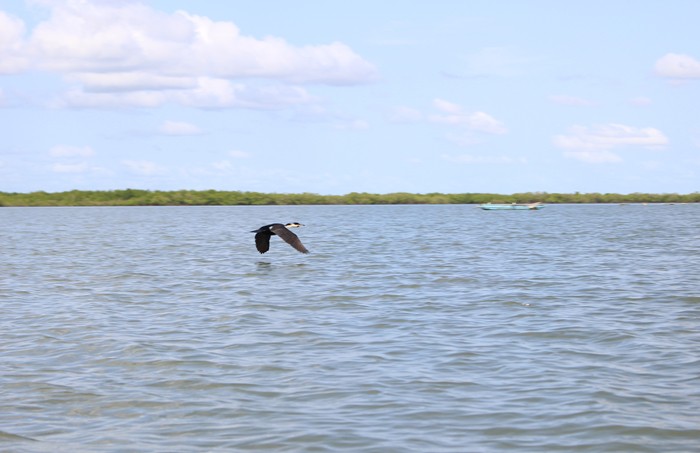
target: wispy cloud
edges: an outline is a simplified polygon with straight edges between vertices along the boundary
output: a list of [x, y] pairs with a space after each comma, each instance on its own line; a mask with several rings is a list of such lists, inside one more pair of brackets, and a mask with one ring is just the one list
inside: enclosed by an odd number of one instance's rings
[[622, 160], [620, 156], [612, 152], [613, 149], [632, 147], [651, 149], [662, 149], [670, 142], [663, 132], [655, 128], [640, 128], [619, 124], [612, 123], [589, 127], [577, 125], [570, 128], [568, 134], [553, 136], [553, 145], [565, 150], [565, 156], [586, 162], [593, 163], [618, 162]]
[[350, 119], [342, 121], [337, 121], [334, 125], [335, 129], [346, 130], [364, 130], [369, 129], [370, 125], [366, 120], [358, 119]]
[[527, 163], [527, 159], [523, 158], [516, 158], [505, 156], [484, 156], [468, 154], [454, 155], [444, 154], [440, 157], [445, 160], [450, 162], [462, 164], [522, 164]]
[[564, 95], [553, 95], [549, 96], [549, 100], [555, 104], [573, 106], [581, 106], [585, 107], [594, 106], [595, 104], [594, 102], [584, 98], [574, 96]]
[[49, 151], [49, 155], [53, 157], [89, 157], [95, 154], [94, 150], [89, 146], [81, 146], [61, 145], [57, 145], [52, 147]]
[[228, 155], [234, 158], [246, 158], [250, 157], [250, 153], [240, 150], [232, 150], [228, 152]]
[[648, 106], [652, 104], [652, 100], [650, 98], [642, 96], [641, 96], [630, 99], [629, 102], [630, 104], [637, 107], [644, 107]]
[[438, 98], [433, 101], [433, 106], [439, 111], [428, 116], [430, 121], [449, 125], [463, 127], [470, 131], [501, 135], [507, 133], [507, 129], [504, 124], [485, 112], [480, 111], [470, 112], [465, 112], [460, 105]]
[[142, 160], [126, 160], [121, 162], [133, 173], [140, 175], [149, 176], [163, 173], [166, 170], [154, 162]]
[[171, 121], [166, 121], [159, 127], [159, 132], [165, 135], [172, 135], [176, 136], [189, 135], [197, 135], [202, 133], [202, 130], [197, 126], [193, 124], [185, 122]]
[[622, 162], [623, 160], [620, 156], [608, 150], [570, 150], [564, 152], [564, 156], [587, 163], [597, 164], [604, 163], [613, 163]]
[[503, 123], [488, 113], [481, 111], [469, 111], [459, 104], [442, 98], [435, 98], [432, 102], [432, 109], [425, 112], [415, 108], [404, 106], [395, 107], [389, 114], [389, 120], [395, 123], [419, 123], [439, 125], [445, 126], [445, 139], [461, 147], [467, 147], [472, 146], [483, 141], [484, 137], [490, 135], [504, 135], [509, 131]]

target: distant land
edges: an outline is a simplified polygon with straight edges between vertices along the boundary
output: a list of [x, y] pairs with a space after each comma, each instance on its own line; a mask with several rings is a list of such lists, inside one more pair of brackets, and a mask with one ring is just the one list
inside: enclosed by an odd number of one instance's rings
[[689, 194], [660, 194], [638, 193], [624, 194], [602, 193], [576, 193], [570, 194], [538, 192], [517, 193], [508, 195], [484, 193], [468, 193], [454, 194], [432, 193], [419, 194], [398, 192], [383, 194], [361, 193], [354, 192], [343, 195], [323, 195], [312, 193], [287, 194], [283, 193], [265, 193], [245, 191], [189, 190], [165, 191], [157, 191], [134, 189], [105, 191], [90, 191], [76, 190], [52, 193], [40, 191], [28, 193], [18, 193], [0, 192], [0, 207], [43, 206], [156, 206], [259, 205], [368, 205], [391, 204], [471, 204], [494, 203], [525, 203], [540, 202], [548, 204], [576, 203], [695, 203], [700, 202], [700, 191]]

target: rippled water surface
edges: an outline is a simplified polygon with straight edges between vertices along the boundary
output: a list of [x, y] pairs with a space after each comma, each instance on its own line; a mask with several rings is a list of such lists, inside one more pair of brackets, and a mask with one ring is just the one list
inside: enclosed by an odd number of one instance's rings
[[[472, 206], [420, 206], [168, 207], [102, 208], [0, 208], [0, 452], [173, 452], [177, 451], [398, 452], [584, 451], [700, 452], [700, 205], [627, 206], [597, 205], [551, 205], [540, 211], [482, 211]], [[268, 254], [257, 254], [250, 231], [270, 222], [304, 222], [297, 233], [311, 253], [303, 256], [274, 236]]]

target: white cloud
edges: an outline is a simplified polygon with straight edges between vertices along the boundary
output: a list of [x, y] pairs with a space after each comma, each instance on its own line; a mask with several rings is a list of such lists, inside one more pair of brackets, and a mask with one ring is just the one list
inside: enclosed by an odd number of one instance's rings
[[196, 37], [188, 48], [190, 59], [186, 60], [196, 69], [203, 69], [205, 73], [227, 78], [256, 77], [281, 79], [294, 83], [319, 83], [335, 85], [355, 84], [365, 82], [374, 78], [375, 68], [352, 51], [347, 45], [337, 42], [325, 45], [294, 47], [281, 38], [267, 36], [261, 40], [241, 35], [239, 29], [231, 22], [216, 22], [207, 18], [180, 12], [179, 14], [190, 22]]
[[268, 37], [261, 40], [241, 34], [237, 26], [230, 22], [217, 22], [205, 17], [193, 15], [180, 11], [174, 14], [166, 14], [137, 3], [92, 3], [74, 0], [69, 0], [62, 5], [53, 7], [51, 19], [37, 26], [32, 36], [33, 45], [45, 59], [47, 67], [63, 71], [92, 74], [93, 80], [103, 73], [111, 77], [116, 73], [125, 77], [136, 68], [142, 71], [150, 71], [157, 66], [156, 76], [208, 76], [224, 78], [258, 77], [288, 80], [299, 83], [351, 84], [365, 82], [374, 76], [374, 68], [342, 43], [302, 47], [295, 47], [280, 38]]
[[171, 93], [163, 91], [138, 91], [119, 94], [115, 93], [88, 93], [79, 88], [75, 88], [68, 91], [60, 98], [52, 102], [52, 106], [60, 108], [67, 107], [90, 108], [112, 108], [135, 107], [149, 108], [161, 106], [168, 101]]
[[173, 90], [182, 90], [193, 89], [198, 86], [198, 79], [194, 77], [165, 75], [149, 73], [144, 71], [118, 72], [98, 73], [86, 73], [82, 72], [78, 73], [70, 73], [66, 78], [70, 81], [80, 84], [85, 91], [99, 93], [103, 92], [116, 93], [134, 91], [143, 91], [154, 90], [158, 91]]
[[140, 107], [148, 108], [161, 106], [170, 103], [199, 108], [229, 108], [233, 107], [263, 110], [279, 109], [290, 106], [308, 104], [318, 101], [301, 87], [280, 85], [271, 85], [259, 87], [237, 83], [222, 79], [217, 79], [206, 77], [196, 78], [195, 84], [191, 89], [147, 90], [135, 90], [124, 92], [88, 92], [80, 88], [71, 90], [54, 103], [56, 107], [105, 108]]
[[197, 135], [202, 133], [201, 129], [196, 125], [184, 122], [170, 121], [166, 121], [160, 126], [159, 130], [162, 134], [179, 136], [184, 135]]
[[689, 79], [700, 78], [700, 61], [689, 55], [669, 53], [659, 59], [655, 64], [655, 70], [657, 74], [663, 77], [677, 79]]
[[617, 162], [623, 160], [610, 150], [626, 147], [641, 147], [649, 149], [661, 149], [670, 141], [660, 130], [653, 128], [640, 128], [612, 123], [603, 125], [597, 125], [592, 127], [580, 126], [570, 127], [568, 135], [558, 135], [553, 137], [554, 145], [565, 150], [565, 156], [592, 163]]
[[434, 107], [438, 109], [441, 113], [430, 115], [429, 120], [433, 122], [463, 127], [470, 131], [501, 135], [507, 133], [507, 129], [504, 124], [485, 112], [478, 111], [476, 112], [464, 112], [460, 105], [441, 99], [435, 99], [433, 102]]
[[[352, 85], [372, 81], [376, 76], [376, 68], [345, 44], [339, 42], [295, 47], [279, 37], [256, 38], [244, 35], [234, 23], [219, 21], [181, 11], [171, 14], [156, 10], [147, 5], [131, 1], [108, 1], [67, 0], [38, 2], [51, 10], [49, 18], [37, 24], [25, 40], [24, 23], [0, 12], [0, 72], [17, 72], [25, 68], [61, 74], [73, 86], [56, 105], [87, 107], [153, 107], [169, 102], [204, 108], [238, 107], [251, 108], [277, 108], [314, 100], [304, 89], [293, 86], [299, 84]], [[24, 59], [27, 54], [33, 58], [29, 67]], [[251, 78], [257, 80], [257, 86], [249, 86]]]
[[24, 49], [25, 45], [24, 39], [25, 29], [24, 23], [18, 18], [11, 16], [0, 10], [0, 74], [4, 74], [20, 72], [26, 68], [28, 63]]
[[66, 145], [56, 145], [49, 150], [49, 155], [53, 157], [89, 157], [94, 155], [94, 150], [89, 146], [85, 146], [81, 147]]
[[503, 134], [507, 133], [507, 130], [503, 123], [497, 120], [488, 114], [483, 112], [475, 112], [468, 116], [468, 122], [470, 129], [477, 131], [493, 134]]

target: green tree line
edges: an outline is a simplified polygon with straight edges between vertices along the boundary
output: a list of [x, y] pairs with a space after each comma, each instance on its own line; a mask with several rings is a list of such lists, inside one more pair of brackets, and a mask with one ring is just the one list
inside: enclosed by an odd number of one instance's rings
[[0, 192], [0, 206], [160, 206], [246, 205], [320, 205], [325, 204], [344, 205], [409, 204], [469, 204], [494, 203], [521, 203], [542, 202], [547, 204], [568, 203], [689, 203], [700, 202], [700, 191], [689, 194], [660, 194], [638, 193], [625, 194], [603, 193], [575, 193], [571, 194], [539, 192], [516, 193], [511, 195], [483, 193], [466, 193], [456, 194], [428, 193], [424, 194], [399, 192], [395, 193], [379, 194], [353, 192], [343, 195], [323, 195], [312, 193], [265, 193], [245, 191], [188, 190], [168, 191], [156, 191], [133, 189], [106, 191], [90, 191], [76, 190], [52, 193], [41, 191], [26, 193]]

